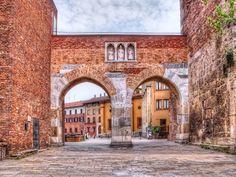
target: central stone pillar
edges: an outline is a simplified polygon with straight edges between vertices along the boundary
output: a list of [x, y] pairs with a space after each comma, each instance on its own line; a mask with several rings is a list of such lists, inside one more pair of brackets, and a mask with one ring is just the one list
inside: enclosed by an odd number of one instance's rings
[[107, 73], [107, 77], [109, 77], [113, 84], [116, 89], [116, 95], [111, 96], [112, 112], [112, 135], [111, 146], [114, 147], [132, 147], [131, 128], [132, 105], [132, 100], [133, 90], [127, 88], [127, 84], [126, 83], [127, 77], [125, 74], [121, 73]]
[[145, 88], [146, 91], [145, 91], [142, 103], [142, 135], [143, 137], [147, 137], [147, 129], [149, 126], [151, 122], [152, 118], [152, 103], [153, 105], [152, 100], [152, 89], [151, 84], [147, 84], [146, 83]]

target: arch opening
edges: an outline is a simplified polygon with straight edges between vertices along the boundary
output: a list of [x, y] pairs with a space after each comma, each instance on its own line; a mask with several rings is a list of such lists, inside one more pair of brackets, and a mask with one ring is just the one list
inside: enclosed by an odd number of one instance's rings
[[151, 76], [151, 77], [144, 79], [138, 83], [134, 91], [133, 96], [133, 102], [132, 100], [133, 105], [132, 126], [133, 136], [142, 136], [148, 138], [163, 139], [167, 139], [172, 141], [176, 140], [178, 130], [178, 126], [177, 119], [178, 113], [181, 108], [180, 104], [181, 102], [181, 96], [179, 90], [175, 84], [171, 81], [163, 77], [159, 76]]
[[61, 136], [63, 144], [66, 142], [78, 142], [89, 138], [102, 137], [111, 137], [111, 117], [110, 93], [106, 87], [101, 83], [91, 78], [83, 77], [84, 78], [79, 78], [71, 82], [65, 87], [61, 93], [60, 98], [60, 106], [59, 115], [61, 122]]
[[[51, 139], [52, 143], [60, 144], [60, 143], [64, 144], [66, 140], [65, 135], [72, 134], [72, 138], [68, 138], [67, 141], [78, 141], [84, 138], [86, 133], [88, 133], [87, 137], [100, 136], [107, 128], [109, 121], [106, 122], [106, 127], [103, 128], [101, 124], [104, 119], [99, 116], [101, 112], [100, 108], [101, 104], [105, 105], [106, 103], [110, 101], [110, 98], [114, 91], [111, 88], [110, 84], [103, 80], [101, 81], [93, 78], [87, 77], [79, 77], [75, 79], [66, 79], [71, 81], [66, 83], [63, 87], [58, 87], [61, 90], [58, 96], [59, 102], [57, 107], [52, 107], [52, 115], [55, 119], [52, 119], [53, 135], [52, 133]], [[86, 102], [83, 106], [79, 103], [80, 101], [75, 99], [75, 100], [72, 99], [73, 104], [67, 104], [67, 101], [65, 101], [66, 95], [75, 87], [84, 83], [89, 83], [94, 85], [101, 90], [100, 94], [96, 93], [96, 99], [94, 99], [94, 95], [90, 88], [85, 88], [81, 93], [78, 89], [77, 95], [79, 93], [85, 95], [89, 93], [91, 95], [82, 101]], [[93, 106], [89, 109], [96, 109], [93, 116], [93, 114], [88, 116], [85, 114], [86, 109], [85, 106], [92, 105]], [[83, 124], [82, 128], [78, 125], [77, 127], [74, 125], [70, 127], [70, 126], [65, 129], [66, 124]], [[55, 79], [53, 80], [57, 86], [60, 80]], [[68, 106], [72, 106], [73, 109], [69, 110]], [[66, 116], [65, 114], [65, 109], [68, 109]], [[90, 126], [91, 133], [87, 131]], [[105, 118], [110, 120], [112, 116]], [[91, 101], [96, 103], [91, 104]], [[54, 90], [54, 96], [56, 92]], [[103, 113], [105, 108], [103, 107]], [[106, 116], [110, 116], [107, 113]], [[84, 135], [82, 136], [76, 136], [78, 135]], [[77, 111], [75, 115], [75, 110]], [[77, 106], [77, 109], [74, 107]]]

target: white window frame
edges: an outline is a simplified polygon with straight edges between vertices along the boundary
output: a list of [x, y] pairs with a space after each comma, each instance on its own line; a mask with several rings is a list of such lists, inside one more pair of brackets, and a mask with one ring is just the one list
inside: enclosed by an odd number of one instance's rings
[[156, 100], [156, 110], [160, 110], [163, 109], [162, 100]]
[[[116, 62], [137, 62], [137, 46], [136, 42], [105, 42], [105, 62], [111, 63]], [[124, 60], [118, 60], [117, 52], [118, 50], [118, 46], [120, 45], [124, 46], [125, 51], [124, 52], [124, 56], [125, 54]], [[114, 54], [115, 56], [114, 60], [108, 60], [108, 50], [107, 50], [110, 45], [113, 45], [115, 49]], [[127, 52], [129, 45], [133, 45], [134, 49], [134, 60], [128, 60], [128, 56]]]
[[164, 99], [163, 102], [163, 109], [169, 109], [169, 100], [168, 99]]

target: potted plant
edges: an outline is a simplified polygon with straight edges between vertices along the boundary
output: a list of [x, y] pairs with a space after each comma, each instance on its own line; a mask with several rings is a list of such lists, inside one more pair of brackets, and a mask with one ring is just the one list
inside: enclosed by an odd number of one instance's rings
[[151, 129], [154, 139], [157, 139], [159, 135], [161, 127], [160, 129], [160, 126], [155, 126], [151, 128]]

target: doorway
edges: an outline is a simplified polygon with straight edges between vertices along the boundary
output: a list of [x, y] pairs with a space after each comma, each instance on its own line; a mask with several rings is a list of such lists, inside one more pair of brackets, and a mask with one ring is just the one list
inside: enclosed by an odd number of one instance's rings
[[40, 127], [39, 120], [40, 119], [34, 118], [33, 121], [33, 148], [35, 149], [39, 149], [40, 147], [39, 130], [39, 125]]

